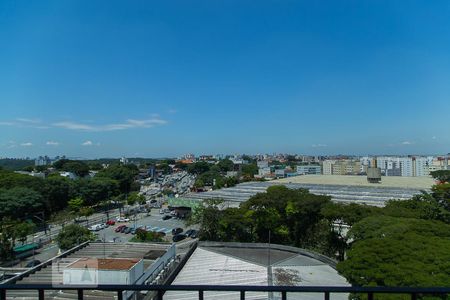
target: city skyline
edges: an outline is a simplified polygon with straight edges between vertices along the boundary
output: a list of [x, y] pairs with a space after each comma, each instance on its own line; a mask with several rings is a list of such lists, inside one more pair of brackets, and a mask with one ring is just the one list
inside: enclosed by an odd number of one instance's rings
[[52, 1], [23, 3], [0, 2], [0, 39], [5, 41], [0, 49], [0, 96], [2, 107], [0, 111], [0, 157], [36, 157], [41, 155], [91, 158], [110, 157], [177, 157], [187, 153], [296, 153], [322, 155], [445, 154], [450, 152], [450, 136], [444, 130], [449, 127], [448, 112], [450, 108], [450, 72], [448, 56], [450, 52], [450, 7], [446, 1], [427, 3], [359, 2], [327, 2], [315, 4], [306, 1], [277, 3], [269, 2], [186, 3], [181, 1], [174, 4], [138, 2], [125, 6], [119, 1], [101, 2]]

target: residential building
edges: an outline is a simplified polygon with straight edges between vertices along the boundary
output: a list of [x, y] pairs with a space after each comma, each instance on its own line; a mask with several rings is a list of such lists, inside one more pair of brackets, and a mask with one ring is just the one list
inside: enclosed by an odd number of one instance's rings
[[35, 159], [35, 166], [43, 166], [50, 165], [52, 163], [51, 159], [47, 156], [39, 156], [39, 157]]
[[258, 168], [267, 168], [269, 166], [269, 162], [265, 160], [259, 160], [261, 161], [257, 161], [257, 164]]
[[322, 166], [323, 174], [326, 175], [332, 175], [332, 167], [335, 162], [335, 160], [324, 160]]

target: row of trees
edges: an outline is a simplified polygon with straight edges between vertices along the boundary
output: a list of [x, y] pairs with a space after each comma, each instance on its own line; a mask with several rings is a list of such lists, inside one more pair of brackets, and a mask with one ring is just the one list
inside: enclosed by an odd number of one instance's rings
[[[93, 179], [87, 176], [74, 180], [62, 177], [57, 173], [50, 174], [47, 178], [39, 178], [0, 169], [0, 225], [2, 229], [0, 244], [0, 255], [3, 260], [11, 257], [13, 248], [17, 241], [24, 242], [23, 238], [32, 233], [34, 229], [33, 222], [49, 219], [53, 215], [67, 209], [73, 212], [78, 216], [88, 216], [94, 212], [93, 207], [103, 205], [111, 200], [123, 201], [128, 197], [124, 195], [129, 195], [130, 202], [141, 200], [136, 193], [131, 192], [139, 187], [135, 184], [135, 177], [139, 170], [133, 165], [124, 165], [114, 164], [105, 169], [100, 170]], [[57, 161], [55, 168], [61, 170], [67, 170], [76, 173], [80, 176], [86, 175], [89, 169], [83, 162], [65, 160]]]
[[[197, 175], [197, 179], [195, 183], [195, 187], [211, 186], [215, 189], [219, 189], [225, 187], [230, 187], [235, 185], [240, 182], [239, 178], [234, 176], [230, 177], [225, 176], [227, 171], [234, 171], [234, 163], [228, 159], [223, 159], [214, 164], [203, 161], [190, 164], [183, 167], [189, 173]], [[240, 175], [244, 181], [252, 180], [253, 176], [259, 172], [255, 162], [250, 163], [241, 166]]]
[[80, 178], [75, 180], [71, 180], [60, 176], [56, 173], [50, 175], [46, 178], [41, 178], [15, 173], [10, 171], [0, 170], [0, 218], [8, 216], [17, 219], [21, 219], [26, 218], [36, 212], [44, 211], [48, 216], [67, 207], [70, 200], [78, 197], [82, 198], [86, 206], [92, 206], [113, 198], [123, 194], [127, 194], [138, 188], [134, 179], [138, 171], [134, 165], [119, 165], [117, 164], [100, 171], [92, 178]]
[[[282, 186], [273, 186], [268, 188], [266, 193], [257, 194], [236, 208], [223, 208], [221, 201], [208, 201], [205, 205], [194, 212], [189, 222], [200, 224], [200, 240], [240, 242], [268, 242], [270, 233], [272, 242], [310, 249], [340, 260], [338, 271], [345, 276], [351, 284], [366, 286], [450, 286], [450, 185], [447, 181], [450, 175], [450, 171], [432, 174], [443, 183], [433, 186], [430, 193], [423, 193], [405, 201], [395, 200], [390, 201], [382, 208], [364, 205], [333, 203], [328, 196], [314, 195], [303, 189], [292, 190]], [[343, 223], [352, 227], [346, 235], [342, 228]]]

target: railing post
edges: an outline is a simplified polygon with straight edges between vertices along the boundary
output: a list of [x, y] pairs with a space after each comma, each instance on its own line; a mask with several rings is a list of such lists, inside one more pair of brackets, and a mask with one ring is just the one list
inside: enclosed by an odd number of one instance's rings
[[163, 291], [162, 290], [158, 290], [157, 294], [157, 298], [158, 300], [162, 300], [163, 298]]
[[287, 298], [287, 293], [284, 289], [281, 293], [282, 300], [286, 300]]
[[40, 300], [44, 300], [44, 291], [43, 289], [39, 289], [38, 292], [38, 299]]
[[368, 300], [373, 300], [373, 292], [368, 292]]
[[324, 300], [330, 300], [330, 292], [325, 292], [324, 295]]
[[411, 300], [416, 300], [417, 298], [417, 293], [411, 293]]
[[6, 300], [6, 290], [4, 289], [0, 289], [0, 300]]
[[240, 293], [240, 300], [245, 300], [245, 290], [241, 290]]
[[117, 293], [117, 299], [119, 300], [123, 300], [123, 291], [122, 290], [118, 290]]
[[78, 300], [83, 300], [83, 289], [78, 289], [77, 292], [78, 296]]
[[198, 290], [198, 298], [199, 300], [203, 300], [204, 299], [203, 295], [204, 297], [203, 290]]

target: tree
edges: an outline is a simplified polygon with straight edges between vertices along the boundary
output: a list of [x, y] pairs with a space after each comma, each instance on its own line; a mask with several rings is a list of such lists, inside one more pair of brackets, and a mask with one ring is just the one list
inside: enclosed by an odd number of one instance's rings
[[113, 164], [107, 168], [102, 170], [97, 173], [96, 178], [109, 178], [117, 181], [119, 186], [119, 191], [122, 193], [127, 194], [135, 188], [133, 185], [135, 178], [138, 173], [138, 168], [134, 165], [127, 165]]
[[363, 204], [363, 205], [355, 203], [344, 204], [342, 203], [330, 202], [322, 208], [321, 213], [324, 217], [332, 223], [338, 222], [342, 222], [347, 225], [351, 226], [356, 223], [369, 216], [376, 214], [381, 214], [381, 208], [376, 207]]
[[201, 161], [199, 162], [193, 163], [188, 166], [187, 170], [189, 173], [198, 175], [206, 172], [210, 170], [210, 164], [206, 163], [208, 162]]
[[84, 200], [81, 197], [77, 197], [72, 199], [68, 202], [69, 209], [74, 212], [74, 213], [79, 214], [80, 211], [84, 204]]
[[44, 180], [41, 190], [42, 194], [47, 200], [49, 207], [52, 212], [56, 212], [63, 209], [67, 207], [69, 201], [74, 195], [75, 183], [71, 180], [67, 178], [58, 175], [56, 176], [50, 176]]
[[59, 246], [63, 250], [67, 250], [87, 241], [93, 240], [95, 237], [88, 229], [82, 226], [74, 224], [70, 224], [65, 226], [60, 232], [57, 237], [56, 240]]
[[[447, 211], [450, 215], [450, 180], [447, 180], [447, 183], [440, 184], [432, 186], [432, 195], [439, 205], [441, 207]], [[450, 218], [448, 218], [448, 223], [450, 223]]]
[[242, 167], [241, 172], [244, 177], [254, 178], [254, 175], [258, 174], [258, 168], [256, 163], [250, 163], [252, 164], [248, 164], [242, 165]]
[[8, 216], [14, 219], [19, 219], [32, 214], [45, 208], [46, 204], [41, 194], [29, 188], [23, 187], [16, 187], [9, 189], [0, 189], [0, 217]]
[[204, 200], [203, 205], [195, 209], [187, 221], [187, 225], [194, 224], [199, 224], [199, 236], [201, 240], [206, 240], [215, 241], [219, 240], [219, 221], [221, 217], [222, 213], [219, 208], [223, 201], [214, 199]]
[[79, 211], [79, 215], [85, 217], [86, 219], [90, 216], [93, 215], [94, 211], [94, 209], [90, 207], [81, 207]]
[[234, 167], [234, 163], [231, 160], [227, 159], [221, 159], [217, 164], [217, 165], [222, 172], [233, 171]]
[[28, 235], [32, 234], [35, 230], [36, 227], [34, 223], [30, 222], [20, 222], [14, 226], [15, 235], [16, 237], [22, 244], [26, 242]]
[[139, 228], [139, 229], [136, 230], [136, 235], [129, 241], [134, 242], [162, 242], [163, 240], [163, 238], [161, 234], [156, 232], [151, 231], [147, 231]]
[[78, 193], [85, 201], [86, 205], [94, 205], [118, 195], [120, 193], [119, 188], [119, 184], [117, 180], [105, 177], [95, 177], [92, 179], [80, 179], [75, 182], [78, 184]]
[[145, 196], [141, 195], [137, 192], [133, 192], [128, 196], [127, 201], [128, 205], [134, 205], [136, 203], [142, 204], [144, 202], [145, 204]]
[[434, 178], [438, 180], [443, 183], [448, 182], [450, 182], [450, 170], [436, 170], [438, 171], [434, 171], [430, 172], [430, 175]]
[[450, 260], [450, 225], [438, 221], [382, 216], [369, 217], [354, 225], [349, 234], [355, 240], [347, 254], [347, 259], [338, 264], [338, 271], [346, 277], [351, 284], [366, 286], [448, 286], [450, 282], [450, 264], [447, 264]]
[[14, 237], [14, 222], [9, 218], [3, 218], [0, 223], [0, 259], [4, 261], [11, 259], [13, 257]]

